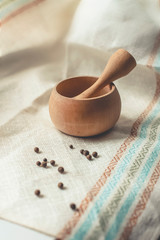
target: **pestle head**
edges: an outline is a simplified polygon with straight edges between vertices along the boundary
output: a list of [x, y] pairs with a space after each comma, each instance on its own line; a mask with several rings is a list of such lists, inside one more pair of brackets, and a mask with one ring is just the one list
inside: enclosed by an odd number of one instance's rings
[[131, 71], [132, 71], [135, 66], [136, 66], [136, 62], [133, 56], [127, 51], [123, 49], [119, 49], [111, 56], [103, 72], [96, 82], [90, 87], [75, 97], [76, 100], [80, 99], [92, 97], [95, 93], [107, 85], [116, 80], [126, 75]]

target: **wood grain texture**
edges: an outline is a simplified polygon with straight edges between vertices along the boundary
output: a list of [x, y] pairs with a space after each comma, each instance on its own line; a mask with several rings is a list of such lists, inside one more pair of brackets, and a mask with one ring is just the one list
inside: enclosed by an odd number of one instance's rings
[[96, 135], [104, 132], [113, 127], [117, 121], [120, 115], [121, 107], [121, 102], [119, 94], [114, 84], [110, 84], [95, 94], [93, 98], [79, 100], [72, 98], [92, 85], [96, 82], [97, 78], [93, 77], [83, 76], [85, 77], [77, 77], [68, 79], [61, 82], [54, 88], [51, 94], [49, 102], [49, 110], [52, 122], [53, 122], [56, 128], [65, 133], [70, 135], [84, 137]]
[[93, 96], [96, 92], [103, 88], [107, 85], [116, 80], [127, 75], [136, 65], [136, 62], [134, 58], [130, 53], [123, 49], [119, 49], [111, 56], [103, 72], [96, 82], [89, 88], [74, 98], [79, 99], [88, 98]]

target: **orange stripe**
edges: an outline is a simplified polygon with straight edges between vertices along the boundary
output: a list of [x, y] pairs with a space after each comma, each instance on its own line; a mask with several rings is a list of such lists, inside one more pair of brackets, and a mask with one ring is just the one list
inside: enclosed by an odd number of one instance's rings
[[[99, 192], [101, 188], [105, 183], [110, 175], [112, 171], [115, 167], [120, 159], [123, 155], [127, 148], [136, 137], [137, 136], [138, 128], [143, 120], [144, 120], [151, 110], [155, 104], [158, 98], [157, 91], [158, 93], [158, 83], [157, 85], [157, 89], [152, 101], [146, 109], [139, 117], [133, 125], [131, 131], [130, 135], [124, 142], [121, 146], [116, 155], [112, 160], [107, 168], [100, 178], [97, 182], [87, 194], [84, 200], [83, 199], [79, 208], [79, 211], [74, 214], [71, 220], [69, 220], [67, 224], [64, 227], [59, 233], [58, 236], [62, 238], [64, 238], [69, 234], [70, 234], [72, 230], [77, 224], [84, 212], [87, 208], [89, 204], [93, 199]], [[0, 22], [0, 26], [23, 12], [28, 9], [46, 0], [36, 0], [33, 2], [28, 4], [17, 10]], [[148, 61], [147, 66], [151, 66], [152, 65], [155, 58], [156, 53], [159, 46], [160, 35], [158, 35], [157, 40], [151, 53], [151, 55]]]
[[155, 56], [159, 47], [160, 47], [160, 32], [156, 38], [156, 41], [153, 48], [149, 59], [147, 63], [147, 67], [151, 67], [152, 66], [155, 59]]
[[130, 135], [124, 142], [121, 146], [116, 155], [111, 161], [109, 165], [105, 171], [97, 182], [87, 194], [85, 198], [82, 201], [79, 208], [79, 211], [74, 214], [73, 216], [64, 227], [58, 234], [58, 238], [59, 236], [62, 240], [63, 239], [69, 234], [71, 234], [72, 229], [76, 226], [81, 217], [84, 213], [88, 206], [91, 201], [96, 197], [99, 192], [101, 188], [106, 182], [109, 177], [120, 159], [122, 157], [128, 146], [130, 146], [131, 142], [134, 141], [137, 136], [138, 129], [140, 125], [152, 109], [153, 107], [156, 103], [160, 94], [160, 81], [157, 81], [157, 85], [155, 94], [151, 102], [146, 109], [139, 117], [133, 125], [131, 131]]
[[[136, 139], [138, 131], [138, 129], [143, 120], [145, 119], [156, 103], [160, 94], [160, 82], [158, 78], [157, 79], [157, 84], [155, 93], [153, 99], [144, 111], [138, 118], [133, 125], [131, 129], [130, 135], [127, 137], [119, 149], [116, 154], [107, 167], [102, 175], [96, 183], [87, 194], [85, 198], [82, 201], [79, 207], [79, 211], [75, 213], [71, 219], [67, 222], [63, 229], [59, 232], [57, 236], [63, 239], [72, 232], [73, 229], [77, 224], [87, 208], [88, 208], [89, 204], [97, 195], [110, 176], [111, 174], [118, 162], [132, 142]], [[154, 50], [154, 56], [153, 54], [153, 50], [151, 55], [149, 58], [148, 62], [154, 61], [159, 45], [157, 43], [157, 38], [155, 43]], [[159, 34], [158, 37], [159, 39]]]
[[[135, 225], [136, 225], [139, 218], [145, 209], [148, 201], [153, 190], [160, 176], [160, 161], [159, 161], [155, 168], [153, 173], [149, 181], [147, 186], [144, 190], [142, 195], [141, 196], [139, 201], [134, 210], [134, 211], [131, 216], [119, 240], [125, 240], [129, 239], [129, 237]], [[159, 79], [160, 81], [160, 76]]]
[[46, 0], [36, 0], [22, 7], [15, 11], [5, 18], [0, 22], [0, 26], [1, 26], [13, 18], [22, 13], [28, 9], [33, 7], [34, 6], [35, 6], [44, 1]]

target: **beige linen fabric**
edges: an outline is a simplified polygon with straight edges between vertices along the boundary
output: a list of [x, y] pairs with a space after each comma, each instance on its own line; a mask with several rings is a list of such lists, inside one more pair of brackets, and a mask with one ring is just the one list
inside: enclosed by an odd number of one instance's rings
[[[153, 70], [146, 67], [159, 32], [159, 20], [158, 1], [133, 1], [110, 1], [82, 0], [58, 1], [46, 0], [36, 6], [25, 11], [1, 26], [1, 37], [0, 44], [1, 52], [0, 75], [0, 157], [1, 161], [0, 174], [0, 217], [45, 233], [52, 236], [56, 236], [74, 214], [68, 205], [74, 201], [78, 206], [101, 175], [123, 142], [130, 133], [132, 125], [152, 100], [156, 87], [156, 76]], [[68, 77], [86, 75], [99, 76], [111, 54], [119, 48], [124, 48], [134, 55], [138, 63], [137, 67], [129, 76], [117, 81], [116, 85], [120, 94], [122, 102], [122, 110], [120, 119], [112, 130], [100, 136], [89, 138], [79, 138], [68, 136], [56, 130], [50, 119], [48, 109], [48, 102], [51, 91], [56, 83]], [[58, 165], [65, 168], [66, 173], [62, 175], [58, 173], [57, 167], [50, 167], [46, 169], [37, 167], [35, 163], [45, 157], [49, 160], [54, 159]], [[91, 151], [98, 151], [100, 157], [92, 161], [88, 161], [79, 153], [80, 149], [87, 149]], [[41, 190], [43, 197], [38, 199], [34, 194], [36, 188]], [[62, 191], [56, 187], [61, 180], [67, 188]], [[33, 150], [36, 145], [40, 148], [41, 154], [36, 154]], [[72, 151], [69, 147], [70, 143], [75, 147]], [[89, 209], [93, 206], [93, 202], [89, 204]], [[153, 67], [159, 67], [155, 62]], [[84, 221], [82, 217], [79, 224]]]

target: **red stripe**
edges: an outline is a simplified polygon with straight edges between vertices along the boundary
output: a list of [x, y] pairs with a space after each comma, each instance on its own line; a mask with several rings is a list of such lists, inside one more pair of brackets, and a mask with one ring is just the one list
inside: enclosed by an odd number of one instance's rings
[[[156, 171], [159, 171], [159, 165], [160, 163], [158, 163], [155, 169], [149, 182], [148, 185], [144, 191], [141, 197], [139, 202], [135, 208], [135, 209], [131, 217], [127, 223], [125, 228], [124, 229], [123, 233], [121, 235], [120, 240], [124, 240], [128, 239], [127, 237], [128, 235], [128, 238], [131, 233], [138, 220], [138, 219], [145, 209], [146, 206], [152, 191], [153, 191], [155, 185], [160, 175], [156, 175], [158, 178], [153, 179], [153, 176]], [[160, 33], [157, 37], [155, 44], [151, 53], [151, 56], [149, 62], [148, 60], [148, 64], [153, 64], [157, 51], [160, 46]], [[157, 82], [160, 82], [160, 76], [157, 72], [156, 74]], [[147, 190], [149, 195], [145, 195], [149, 197], [147, 197], [145, 198], [144, 196], [146, 193]], [[152, 182], [152, 186], [150, 186], [150, 181]], [[140, 206], [141, 203], [141, 208]]]
[[[57, 236], [63, 239], [72, 232], [73, 229], [77, 224], [84, 213], [88, 207], [90, 202], [95, 198], [101, 189], [103, 185], [104, 185], [119, 161], [125, 152], [132, 142], [136, 139], [139, 127], [143, 120], [145, 119], [156, 103], [160, 94], [160, 80], [158, 77], [157, 79], [157, 84], [155, 93], [153, 99], [144, 111], [138, 118], [133, 125], [131, 129], [130, 135], [127, 137], [119, 149], [116, 154], [107, 167], [102, 175], [96, 183], [87, 194], [85, 198], [82, 201], [79, 207], [79, 211], [75, 213], [71, 219], [67, 222], [63, 229], [59, 232]], [[150, 62], [150, 58], [155, 59], [156, 55], [155, 46], [154, 47], [154, 54], [153, 56], [153, 51], [148, 61], [149, 62]], [[158, 50], [159, 45], [157, 43], [157, 38], [156, 40], [156, 49]]]
[[101, 189], [102, 187], [110, 176], [112, 172], [116, 166], [118, 162], [125, 152], [128, 146], [129, 147], [131, 143], [131, 142], [135, 140], [136, 139], [139, 126], [149, 113], [150, 112], [157, 101], [160, 94], [160, 81], [157, 81], [157, 86], [156, 91], [154, 97], [149, 105], [146, 109], [139, 117], [133, 125], [131, 131], [130, 135], [124, 142], [121, 146], [116, 155], [111, 161], [109, 165], [100, 178], [97, 182], [87, 194], [85, 198], [82, 201], [79, 207], [79, 211], [74, 214], [73, 216], [64, 227], [58, 234], [58, 238], [59, 236], [62, 240], [63, 239], [69, 234], [71, 234], [72, 229], [76, 226], [80, 219], [80, 218], [88, 207], [90, 202], [95, 198]]
[[[126, 150], [130, 145], [132, 141], [134, 141], [137, 136], [138, 129], [140, 125], [152, 109], [156, 102], [157, 102], [160, 89], [159, 86], [159, 81], [157, 81], [157, 86], [155, 94], [151, 102], [146, 109], [139, 117], [133, 125], [131, 131], [130, 135], [124, 142], [121, 146], [114, 158], [112, 160], [107, 168], [100, 178], [97, 182], [87, 194], [85, 198], [86, 199], [83, 199], [79, 208], [79, 211], [74, 214], [71, 220], [69, 220], [67, 224], [64, 227], [59, 233], [58, 235], [61, 239], [63, 238], [64, 239], [67, 235], [71, 233], [72, 229], [76, 226], [79, 221], [81, 216], [83, 215], [89, 204], [99, 192], [102, 186], [104, 185], [111, 173]], [[17, 10], [4, 19], [0, 22], [0, 26], [23, 12], [28, 9], [46, 0], [36, 0], [33, 2], [28, 4]], [[148, 61], [147, 66], [151, 66], [152, 65], [155, 58], [156, 53], [159, 46], [159, 41], [160, 35], [156, 38], [156, 42], [153, 49], [150, 57]], [[132, 220], [133, 218], [134, 220], [127, 224], [129, 224], [133, 223], [131, 228], [130, 226], [130, 232], [131, 232], [137, 221], [139, 216], [140, 216], [143, 209], [141, 211], [139, 207], [139, 213], [136, 218], [136, 222], [133, 216]], [[150, 181], [155, 183], [149, 189], [149, 184], [148, 186], [142, 195], [146, 195], [146, 191], [152, 191], [158, 179], [154, 178], [155, 179]], [[149, 198], [150, 194], [145, 198], [146, 200], [143, 206], [145, 208], [146, 205]], [[142, 196], [140, 201], [143, 199], [143, 202], [144, 201], [143, 197]], [[152, 176], [157, 173], [154, 172]], [[127, 225], [125, 229], [128, 229]], [[159, 172], [158, 172], [158, 176], [160, 175]], [[157, 167], [158, 170], [159, 171], [158, 165]], [[137, 210], [138, 208], [139, 204], [138, 206], [137, 204]], [[137, 211], [136, 208], [135, 211]], [[128, 230], [125, 231], [128, 232]]]
[[4, 24], [13, 18], [27, 10], [35, 6], [44, 1], [46, 0], [36, 0], [20, 8], [12, 13], [8, 16], [2, 20], [1, 19], [0, 26]]
[[[149, 181], [147, 186], [144, 190], [142, 195], [141, 196], [139, 201], [135, 208], [133, 213], [132, 214], [121, 235], [119, 240], [125, 240], [129, 239], [129, 237], [139, 218], [142, 214], [146, 207], [148, 201], [155, 186], [160, 176], [160, 161], [159, 161], [155, 168], [153, 173]], [[160, 77], [159, 75], [159, 79], [160, 81]]]
[[152, 67], [153, 63], [155, 59], [155, 55], [157, 54], [157, 51], [160, 46], [160, 32], [156, 38], [156, 41], [153, 48], [149, 59], [148, 60], [147, 65], [148, 67]]

